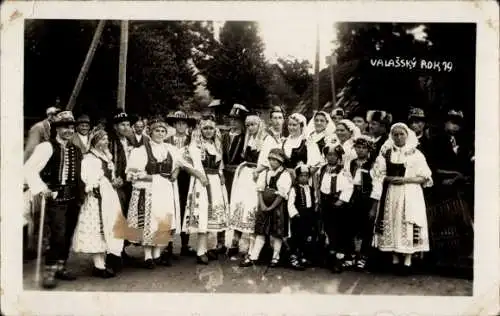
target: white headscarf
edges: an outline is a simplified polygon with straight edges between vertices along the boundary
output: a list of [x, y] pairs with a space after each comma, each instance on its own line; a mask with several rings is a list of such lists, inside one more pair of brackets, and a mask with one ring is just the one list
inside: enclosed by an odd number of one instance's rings
[[[390, 129], [390, 136], [382, 146], [380, 152], [381, 155], [385, 154], [388, 149], [397, 149], [404, 153], [408, 153], [416, 149], [419, 143], [418, 139], [414, 131], [409, 128], [406, 124], [400, 122], [392, 125]], [[404, 129], [408, 136], [405, 145], [402, 147], [397, 147], [394, 142], [392, 137], [392, 133], [394, 129], [398, 127]]]
[[351, 133], [350, 141], [351, 140], [358, 138], [360, 135], [361, 137], [361, 132], [359, 128], [350, 120], [346, 119], [343, 119], [339, 121], [338, 124], [342, 124], [346, 126], [347, 128]]
[[[254, 149], [256, 149], [260, 152], [262, 145], [263, 141], [267, 134], [266, 127], [264, 121], [257, 115], [250, 115], [246, 117], [245, 121], [248, 122], [254, 122], [258, 124], [258, 129], [256, 134], [253, 140]], [[245, 133], [244, 147], [242, 155], [244, 155], [250, 140], [250, 143], [252, 143], [249, 133]]]
[[[315, 142], [324, 136], [330, 139], [334, 137], [335, 129], [335, 125], [332, 120], [330, 116], [327, 112], [323, 111], [319, 111], [314, 114], [312, 118], [309, 122], [306, 128], [305, 134], [307, 137], [309, 141], [311, 141]], [[315, 129], [314, 121], [316, 117], [318, 114], [323, 115], [326, 119], [327, 123], [325, 129], [325, 130], [320, 133], [317, 133]], [[316, 137], [320, 137], [317, 140]]]

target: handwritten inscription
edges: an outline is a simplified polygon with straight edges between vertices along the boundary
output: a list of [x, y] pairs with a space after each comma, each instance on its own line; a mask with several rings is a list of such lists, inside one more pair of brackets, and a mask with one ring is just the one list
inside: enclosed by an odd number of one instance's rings
[[370, 58], [370, 64], [372, 67], [385, 68], [395, 68], [413, 70], [413, 69], [422, 70], [426, 70], [442, 72], [449, 72], [453, 71], [454, 66], [451, 61], [440, 61], [434, 60], [418, 59], [414, 58], [410, 59], [398, 57], [386, 59], [378, 58]]

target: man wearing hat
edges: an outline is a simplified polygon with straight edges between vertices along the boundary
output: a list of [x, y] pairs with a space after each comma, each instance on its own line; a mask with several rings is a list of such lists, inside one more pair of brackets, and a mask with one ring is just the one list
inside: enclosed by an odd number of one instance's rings
[[[109, 141], [109, 145], [115, 167], [115, 174], [116, 176], [113, 185], [116, 189], [119, 197], [124, 217], [127, 218], [128, 208], [130, 200], [132, 188], [132, 184], [127, 179], [125, 171], [130, 152], [134, 147], [134, 143], [132, 139], [132, 131], [130, 125], [130, 119], [126, 112], [118, 111], [114, 116], [112, 120], [113, 125], [111, 129], [108, 133]], [[125, 247], [131, 244], [127, 241], [124, 242], [124, 250], [121, 259], [115, 255], [111, 254], [107, 254], [107, 265], [111, 267], [114, 271], [119, 271], [121, 267], [122, 259], [126, 261], [132, 259], [125, 253]]]
[[30, 129], [24, 152], [24, 161], [26, 161], [33, 152], [34, 148], [39, 144], [43, 142], [48, 141], [51, 135], [51, 123], [54, 119], [56, 115], [60, 112], [60, 109], [56, 107], [49, 107], [46, 111], [47, 118], [33, 125]]
[[337, 107], [333, 109], [331, 113], [331, 117], [334, 123], [337, 124], [340, 120], [344, 119], [345, 115], [345, 113], [343, 109], [339, 107]]
[[[188, 154], [187, 149], [190, 143], [191, 139], [189, 131], [190, 127], [191, 129], [196, 125], [196, 121], [194, 118], [190, 118], [184, 111], [177, 111], [176, 112], [167, 116], [167, 123], [175, 128], [175, 134], [168, 137], [165, 141], [166, 142], [176, 147], [182, 154], [184, 158], [188, 158]], [[179, 191], [179, 195], [181, 214], [181, 226], [185, 223], [183, 223], [188, 194], [190, 181], [190, 175], [186, 171], [181, 169], [177, 178]], [[181, 249], [180, 256], [196, 256], [196, 251], [189, 247], [189, 233], [181, 232]], [[173, 257], [173, 246], [170, 242], [163, 255], [163, 256]]]
[[36, 146], [31, 156], [26, 162], [24, 168], [26, 182], [33, 195], [42, 195], [46, 200], [46, 222], [50, 230], [49, 249], [45, 258], [45, 270], [42, 284], [44, 288], [53, 289], [57, 284], [56, 279], [65, 280], [74, 280], [75, 278], [66, 268], [66, 262], [68, 258], [72, 238], [78, 219], [79, 210], [83, 199], [83, 187], [80, 177], [80, 170], [82, 158], [82, 153], [71, 141], [74, 134], [75, 119], [70, 111], [59, 112], [50, 125], [57, 131], [55, 137]]
[[417, 147], [424, 155], [427, 159], [428, 156], [430, 141], [426, 128], [426, 119], [425, 114], [423, 109], [417, 108], [411, 108], [409, 113], [408, 120], [409, 126], [415, 133], [418, 139], [419, 143]]
[[374, 154], [378, 155], [382, 146], [388, 138], [389, 131], [392, 120], [392, 115], [385, 111], [375, 110], [371, 110], [367, 112], [367, 121], [369, 125], [369, 131], [371, 135], [374, 139], [375, 145], [374, 143], [375, 149]]
[[89, 149], [90, 145], [89, 139], [90, 125], [90, 119], [88, 115], [84, 114], [77, 118], [76, 123], [76, 132], [72, 139], [72, 143], [80, 149], [83, 154], [87, 153]]

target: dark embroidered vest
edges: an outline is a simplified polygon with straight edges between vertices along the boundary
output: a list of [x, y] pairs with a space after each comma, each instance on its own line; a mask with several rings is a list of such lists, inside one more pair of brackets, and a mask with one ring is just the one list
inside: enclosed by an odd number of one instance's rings
[[64, 161], [66, 160], [68, 169], [66, 183], [66, 185], [77, 186], [80, 175], [80, 169], [82, 157], [81, 151], [76, 146], [69, 141], [66, 146], [67, 150], [63, 151], [61, 144], [54, 139], [49, 141], [51, 144], [54, 152], [41, 172], [41, 179], [51, 188], [62, 185], [62, 181]]
[[404, 177], [406, 169], [403, 163], [392, 163], [390, 158], [391, 156], [392, 151], [390, 148], [389, 151], [388, 149], [384, 155], [384, 156], [386, 163], [386, 174], [387, 176], [398, 177]]
[[257, 149], [253, 149], [249, 146], [247, 146], [244, 156], [244, 161], [251, 163], [257, 163], [259, 154], [259, 152]]
[[294, 203], [295, 206], [299, 213], [304, 210], [313, 210], [314, 208], [314, 194], [313, 189], [310, 185], [308, 188], [310, 192], [311, 202], [311, 207], [307, 208], [306, 198], [305, 193], [303, 189], [300, 185], [296, 184], [294, 187], [296, 193], [296, 197]]
[[[298, 162], [303, 162], [305, 165], [307, 162], [307, 150], [306, 141], [307, 140], [303, 139], [298, 147], [292, 149], [291, 154], [285, 162], [285, 167], [288, 168], [294, 168], [300, 163]], [[283, 151], [284, 149], [284, 143], [283, 145]]]
[[244, 133], [234, 136], [232, 142], [229, 132], [225, 138], [225, 143], [223, 155], [223, 160], [226, 166], [233, 165], [238, 165], [243, 161], [242, 152], [243, 154], [245, 134]]
[[221, 161], [216, 161], [216, 156], [214, 155], [209, 154], [205, 148], [204, 160], [203, 158], [202, 162], [202, 166], [204, 167], [206, 173], [211, 174], [218, 174], [219, 172], [220, 165]]
[[[122, 178], [125, 182], [126, 176], [125, 172], [127, 163], [127, 159], [125, 151], [118, 137], [114, 134], [110, 133], [110, 141], [109, 143], [110, 151], [113, 157], [113, 163], [115, 164], [116, 172], [116, 176]], [[130, 147], [132, 145], [130, 141], [127, 137], [127, 141]]]
[[[361, 184], [360, 188], [362, 193], [365, 194], [370, 194], [372, 190], [372, 179], [369, 173], [370, 168], [371, 170], [372, 164], [370, 160], [368, 160], [362, 164], [361, 169], [367, 170], [369, 172], [362, 172], [361, 175]], [[350, 172], [353, 178], [354, 178], [358, 169], [357, 159], [353, 159], [350, 163]]]
[[[331, 183], [330, 193], [328, 194], [336, 194], [337, 192], [337, 176], [341, 171], [341, 166], [336, 166], [334, 170], [334, 172], [337, 174], [334, 176], [332, 176]], [[320, 168], [319, 179], [319, 185], [321, 188], [321, 185], [323, 178], [326, 173], [328, 166], [329, 165], [325, 165]]]
[[157, 174], [166, 175], [170, 175], [172, 172], [173, 162], [172, 157], [170, 153], [168, 153], [166, 159], [160, 162], [153, 156], [151, 145], [149, 142], [144, 144], [148, 158], [145, 170], [148, 175], [153, 175]]
[[323, 137], [318, 141], [316, 143], [319, 149], [320, 153], [323, 153], [323, 150], [326, 145], [325, 138], [326, 137]]
[[269, 170], [266, 170], [266, 189], [278, 190], [277, 185], [277, 183], [282, 174], [286, 171], [283, 167], [283, 169], [275, 175], [270, 178], [269, 181], [270, 182], [267, 182], [267, 178]]

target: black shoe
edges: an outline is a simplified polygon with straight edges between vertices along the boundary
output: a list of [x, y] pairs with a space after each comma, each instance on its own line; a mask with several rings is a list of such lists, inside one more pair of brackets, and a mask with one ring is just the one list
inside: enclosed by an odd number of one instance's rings
[[55, 278], [66, 281], [73, 281], [77, 279], [77, 277], [66, 269], [67, 268], [63, 268], [63, 269], [56, 272], [55, 274]]
[[336, 258], [336, 260], [334, 261], [332, 266], [331, 269], [332, 272], [338, 274], [343, 272], [344, 271], [343, 266], [343, 260], [341, 259]]
[[42, 283], [42, 287], [46, 289], [52, 289], [56, 287], [57, 285], [57, 281], [55, 277], [55, 273], [52, 271], [48, 272], [46, 272], [43, 278]]
[[122, 258], [113, 254], [107, 254], [106, 257], [106, 265], [107, 269], [111, 270], [114, 274], [121, 272], [121, 271], [123, 268], [123, 263]]
[[408, 276], [412, 274], [412, 268], [413, 267], [402, 264], [403, 265], [399, 265], [396, 270], [396, 274], [399, 276]]
[[172, 253], [168, 251], [164, 251], [158, 259], [156, 259], [156, 263], [159, 265], [168, 266], [168, 267], [172, 265], [171, 261], [172, 259]]
[[239, 248], [237, 247], [232, 247], [230, 248], [229, 248], [227, 252], [227, 256], [230, 257], [237, 256], [239, 253]]
[[122, 261], [124, 265], [131, 265], [137, 262], [138, 260], [136, 258], [132, 257], [129, 255], [124, 251], [122, 251], [121, 256]]
[[154, 260], [152, 259], [148, 259], [144, 261], [144, 266], [146, 269], [150, 269], [150, 270], [154, 269], [156, 265], [155, 264]]
[[249, 267], [255, 265], [255, 262], [248, 257], [244, 259], [239, 263], [239, 267]]
[[209, 259], [207, 255], [208, 254], [205, 254], [201, 256], [197, 256], [197, 263], [199, 264], [208, 265], [209, 261]]
[[305, 268], [301, 263], [299, 259], [295, 256], [291, 256], [290, 261], [290, 266], [295, 270], [300, 271], [304, 271], [305, 269]]
[[188, 246], [183, 246], [181, 247], [180, 256], [193, 257], [197, 256], [196, 255], [196, 251], [190, 247]]
[[218, 254], [217, 249], [212, 249], [208, 251], [207, 251], [206, 255], [208, 259], [208, 260], [213, 261], [218, 259]]
[[109, 268], [101, 269], [94, 267], [92, 271], [92, 276], [105, 279], [115, 277], [116, 274], [110, 269]]

